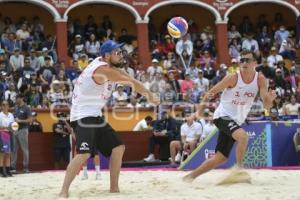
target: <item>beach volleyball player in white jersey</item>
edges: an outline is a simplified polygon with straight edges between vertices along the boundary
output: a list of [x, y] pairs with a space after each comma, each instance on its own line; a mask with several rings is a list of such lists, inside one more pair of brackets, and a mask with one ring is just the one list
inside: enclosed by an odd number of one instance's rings
[[216, 109], [214, 115], [214, 123], [219, 130], [219, 134], [215, 151], [216, 151], [215, 155], [202, 163], [197, 169], [186, 175], [183, 179], [186, 182], [192, 182], [195, 178], [208, 171], [217, 167], [226, 161], [235, 142], [237, 142], [236, 155], [237, 167], [242, 169], [243, 165], [242, 163], [247, 147], [248, 141], [248, 137], [244, 129], [239, 126], [244, 123], [244, 122], [249, 112], [255, 98], [258, 92], [266, 109], [270, 109], [272, 103], [276, 96], [275, 91], [268, 91], [267, 82], [266, 78], [262, 74], [255, 71], [256, 65], [257, 65], [255, 56], [256, 55], [249, 51], [244, 51], [241, 53], [240, 66], [240, 72], [226, 76], [221, 81], [205, 94], [201, 103], [200, 102], [197, 112], [192, 116], [198, 118], [202, 116], [203, 110], [207, 102], [221, 92], [222, 92], [220, 103]]
[[73, 92], [70, 118], [71, 124], [74, 130], [76, 138], [76, 146], [77, 154], [69, 164], [67, 168], [63, 185], [59, 196], [67, 198], [70, 185], [82, 166], [90, 156], [95, 156], [99, 150], [105, 156], [110, 156], [110, 192], [114, 193], [119, 191], [118, 180], [124, 151], [125, 147], [120, 137], [105, 120], [100, 110], [105, 106], [111, 95], [116, 83], [120, 82], [124, 85], [132, 86], [132, 90], [145, 96], [148, 100], [150, 104], [159, 105], [159, 98], [148, 90], [138, 81], [132, 78], [126, 73], [119, 69], [124, 62], [121, 49], [122, 44], [118, 44], [112, 40], [108, 40], [102, 44], [100, 51], [101, 57], [97, 58], [89, 64], [77, 79]]

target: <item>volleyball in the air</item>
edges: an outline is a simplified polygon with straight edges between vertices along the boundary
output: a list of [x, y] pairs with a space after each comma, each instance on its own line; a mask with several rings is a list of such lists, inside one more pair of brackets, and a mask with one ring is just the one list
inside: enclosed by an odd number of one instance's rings
[[11, 122], [11, 128], [13, 131], [17, 131], [19, 128], [19, 124], [17, 122], [13, 122], [12, 124]]
[[173, 17], [168, 23], [167, 27], [168, 31], [169, 34], [174, 38], [180, 38], [182, 37], [187, 33], [188, 29], [188, 24], [186, 20], [184, 18], [180, 17]]

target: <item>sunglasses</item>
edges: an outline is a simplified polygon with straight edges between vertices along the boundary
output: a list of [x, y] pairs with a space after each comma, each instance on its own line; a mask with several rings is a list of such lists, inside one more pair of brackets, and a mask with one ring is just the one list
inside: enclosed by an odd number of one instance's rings
[[244, 63], [249, 64], [254, 60], [250, 58], [241, 58], [240, 61], [240, 63]]
[[116, 51], [115, 50], [114, 55], [121, 56], [123, 55], [123, 51], [121, 50], [117, 50], [119, 51]]

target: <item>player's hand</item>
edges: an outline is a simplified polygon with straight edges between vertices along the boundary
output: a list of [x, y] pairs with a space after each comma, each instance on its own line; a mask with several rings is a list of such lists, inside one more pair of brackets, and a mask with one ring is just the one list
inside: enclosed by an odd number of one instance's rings
[[276, 92], [275, 90], [269, 90], [268, 93], [269, 101], [272, 102], [274, 101], [276, 97], [277, 97]]
[[160, 100], [159, 95], [158, 95], [154, 93], [151, 93], [151, 91], [148, 95], [148, 102], [153, 105], [156, 106], [158, 106], [160, 104]]

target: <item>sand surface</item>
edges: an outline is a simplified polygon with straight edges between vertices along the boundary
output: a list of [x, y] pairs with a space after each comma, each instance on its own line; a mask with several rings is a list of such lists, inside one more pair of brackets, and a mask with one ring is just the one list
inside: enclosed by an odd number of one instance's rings
[[[109, 184], [109, 172], [102, 172], [102, 180], [95, 180], [95, 172], [89, 171], [89, 180], [80, 180], [81, 176], [77, 176], [70, 189], [70, 200], [81, 199], [87, 200], [91, 199], [108, 200], [168, 200], [261, 200], [300, 200], [300, 170], [248, 170], [252, 180], [252, 184], [244, 183], [231, 185], [219, 186], [215, 185], [228, 174], [230, 170], [214, 170], [200, 177], [190, 184], [182, 182], [181, 179], [187, 172], [177, 171], [122, 171], [120, 179], [121, 194], [112, 194], [108, 192]], [[63, 181], [64, 172], [46, 172], [42, 173], [36, 173], [15, 175], [13, 178], [0, 178], [0, 200], [50, 200], [59, 199], [58, 194]]]

